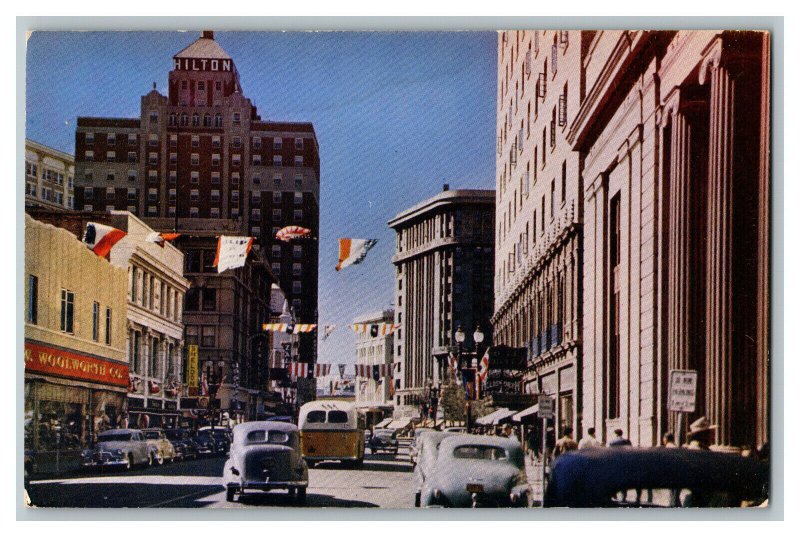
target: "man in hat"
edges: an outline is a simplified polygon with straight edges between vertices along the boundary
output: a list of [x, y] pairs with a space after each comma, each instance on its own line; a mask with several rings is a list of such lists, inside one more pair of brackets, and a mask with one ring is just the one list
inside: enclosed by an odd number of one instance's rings
[[708, 450], [712, 442], [713, 431], [718, 427], [711, 424], [707, 418], [703, 416], [689, 425], [689, 430], [688, 437], [690, 441], [688, 448], [696, 450]]

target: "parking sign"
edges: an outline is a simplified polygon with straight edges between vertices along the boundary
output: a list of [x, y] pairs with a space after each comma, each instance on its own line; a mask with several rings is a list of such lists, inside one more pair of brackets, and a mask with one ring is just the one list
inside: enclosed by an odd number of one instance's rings
[[552, 419], [554, 416], [554, 399], [546, 396], [540, 396], [538, 400], [538, 414], [539, 418], [544, 419]]
[[697, 370], [670, 370], [668, 407], [670, 411], [683, 412], [689, 413], [694, 412], [695, 408], [697, 385]]

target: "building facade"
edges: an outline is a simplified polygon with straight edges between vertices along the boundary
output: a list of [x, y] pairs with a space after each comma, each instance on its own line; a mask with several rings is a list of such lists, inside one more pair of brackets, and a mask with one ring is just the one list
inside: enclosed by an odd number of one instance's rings
[[25, 151], [25, 207], [38, 207], [55, 210], [71, 210], [75, 208], [74, 189], [75, 165], [73, 156], [26, 138]]
[[189, 281], [183, 277], [184, 254], [168, 242], [161, 246], [144, 240], [153, 230], [128, 211], [111, 211], [110, 225], [128, 234], [111, 249], [110, 263], [128, 270], [127, 354], [130, 371], [130, 383], [128, 399], [129, 425], [136, 427], [174, 427], [179, 425], [181, 414], [179, 405], [184, 383], [184, 336], [183, 313], [184, 298], [189, 288]]
[[495, 344], [528, 351], [527, 367], [522, 376], [522, 393], [545, 394], [555, 399], [555, 420], [559, 431], [565, 427], [579, 428], [579, 393], [577, 383], [581, 351], [581, 337], [582, 187], [579, 153], [574, 151], [566, 138], [568, 126], [580, 106], [582, 87], [583, 34], [579, 32], [561, 31], [511, 31], [498, 33], [498, 90], [497, 115], [495, 300], [492, 320]]
[[51, 469], [58, 451], [63, 465], [68, 459], [76, 464], [81, 449], [88, 446], [97, 432], [118, 425], [125, 411], [129, 377], [126, 349], [127, 271], [97, 256], [68, 231], [34, 219], [25, 214], [25, 338], [24, 357], [25, 379], [25, 449], [34, 453], [40, 470]]
[[[397, 234], [396, 253], [392, 260], [396, 268], [396, 282], [395, 323], [401, 326], [395, 333], [394, 350], [395, 361], [399, 363], [396, 372], [395, 417], [403, 417], [417, 411], [428, 395], [431, 386], [440, 384], [441, 361], [456, 347], [455, 334], [460, 326], [467, 334], [464, 350], [474, 347], [471, 335], [477, 327], [488, 333], [493, 304], [495, 192], [490, 190], [450, 190], [446, 184], [444, 191], [397, 215], [387, 223]], [[491, 336], [483, 344], [490, 345]]]
[[[369, 366], [371, 372], [373, 366], [382, 365], [389, 370], [394, 367], [393, 359], [394, 355], [394, 333], [373, 336], [369, 331], [357, 333], [356, 344], [356, 364]], [[382, 375], [376, 380], [374, 375], [370, 378], [358, 378], [358, 385], [356, 389], [356, 406], [361, 407], [393, 407], [393, 386], [394, 378], [390, 375]], [[378, 325], [382, 323], [393, 324], [395, 317], [394, 310], [390, 309], [379, 312], [363, 315], [354, 319], [353, 323], [373, 324]]]
[[[236, 222], [230, 233], [255, 236], [262, 247], [266, 262], [286, 294], [299, 323], [317, 323], [318, 269], [318, 245], [316, 240], [297, 241], [289, 244], [275, 240], [275, 234], [282, 226], [297, 225], [311, 229], [313, 238], [319, 235], [319, 151], [313, 124], [262, 120], [255, 106], [243, 93], [235, 63], [214, 39], [213, 31], [204, 34], [173, 57], [166, 96], [154, 89], [142, 97], [139, 118], [111, 118], [79, 117], [76, 133], [76, 208], [83, 210], [129, 210], [160, 231], [196, 228], [195, 220]], [[301, 359], [313, 365], [316, 359], [316, 335], [302, 334], [299, 341]]]

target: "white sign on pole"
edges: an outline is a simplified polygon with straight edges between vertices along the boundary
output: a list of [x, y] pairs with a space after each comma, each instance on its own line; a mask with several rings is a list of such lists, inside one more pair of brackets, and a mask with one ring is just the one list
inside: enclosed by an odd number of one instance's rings
[[538, 400], [538, 417], [542, 419], [553, 419], [554, 415], [554, 399], [546, 396], [540, 396]]
[[693, 370], [670, 370], [668, 408], [670, 411], [691, 413], [695, 411], [695, 407], [697, 390], [697, 371]]

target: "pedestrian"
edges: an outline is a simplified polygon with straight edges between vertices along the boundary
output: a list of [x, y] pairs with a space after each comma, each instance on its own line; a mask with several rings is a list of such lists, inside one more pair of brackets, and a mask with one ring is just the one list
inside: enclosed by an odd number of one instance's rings
[[582, 438], [578, 444], [578, 448], [579, 450], [591, 448], [602, 447], [601, 442], [596, 438], [595, 433], [596, 429], [593, 427], [587, 428], [587, 435]]
[[517, 438], [515, 434], [514, 435], [513, 427], [509, 424], [507, 424], [502, 427], [501, 435], [510, 439], [517, 440]]
[[690, 424], [689, 429], [688, 438], [690, 439], [688, 448], [695, 450], [708, 450], [712, 442], [712, 435], [717, 426], [711, 424], [709, 420], [704, 416]]
[[674, 435], [672, 432], [668, 432], [663, 435], [662, 440], [662, 447], [669, 448], [676, 448], [677, 446], [675, 442]]
[[572, 437], [573, 431], [571, 427], [565, 427], [563, 431], [563, 435], [556, 443], [554, 454], [554, 459], [564, 453], [578, 449], [578, 444]]
[[622, 429], [618, 428], [614, 430], [614, 437], [608, 444], [609, 447], [627, 447], [632, 446], [631, 441], [624, 437], [624, 433]]

